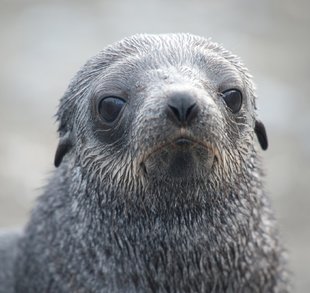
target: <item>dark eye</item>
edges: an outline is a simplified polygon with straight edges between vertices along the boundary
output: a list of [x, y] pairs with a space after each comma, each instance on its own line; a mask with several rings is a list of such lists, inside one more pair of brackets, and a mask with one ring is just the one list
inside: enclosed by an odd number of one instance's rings
[[232, 112], [233, 113], [237, 113], [241, 109], [242, 103], [242, 95], [240, 91], [235, 89], [231, 89], [231, 90], [224, 91], [221, 95], [225, 102]]
[[111, 123], [112, 122], [117, 118], [120, 112], [125, 104], [125, 101], [121, 98], [113, 96], [109, 96], [104, 98], [99, 102], [98, 109], [99, 113], [103, 119], [107, 122]]

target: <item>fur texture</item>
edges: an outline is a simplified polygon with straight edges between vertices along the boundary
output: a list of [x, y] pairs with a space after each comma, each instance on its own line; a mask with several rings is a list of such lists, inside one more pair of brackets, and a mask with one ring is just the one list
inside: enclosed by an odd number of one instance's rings
[[[137, 35], [123, 40], [108, 47], [86, 63], [73, 80], [61, 101], [58, 113], [60, 142], [55, 162], [58, 167], [41, 196], [21, 239], [15, 269], [15, 292], [289, 292], [283, 252], [276, 231], [273, 214], [263, 187], [261, 167], [255, 144], [255, 129], [257, 125], [254, 88], [249, 74], [238, 58], [210, 40], [187, 34], [169, 34], [165, 35]], [[192, 124], [180, 126], [168, 119], [165, 111], [169, 95], [176, 92], [185, 92], [194, 97], [199, 111]], [[104, 96], [120, 96], [127, 102], [113, 126], [103, 122], [97, 110], [98, 101]], [[231, 113], [222, 98], [222, 92], [232, 88], [240, 90], [243, 96], [242, 109], [236, 114]], [[191, 140], [191, 146], [180, 148], [173, 143], [182, 136]], [[264, 138], [264, 132], [259, 135]]]

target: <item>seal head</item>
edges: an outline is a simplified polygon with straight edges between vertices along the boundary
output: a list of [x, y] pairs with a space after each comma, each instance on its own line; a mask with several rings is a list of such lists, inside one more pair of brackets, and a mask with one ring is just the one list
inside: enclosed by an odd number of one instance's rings
[[244, 163], [254, 154], [253, 139], [255, 131], [264, 150], [267, 148], [267, 139], [263, 124], [256, 119], [254, 89], [249, 75], [238, 58], [232, 55], [220, 46], [205, 39], [187, 34], [170, 35], [137, 35], [126, 39], [106, 49], [88, 62], [73, 81], [62, 101], [58, 116], [60, 120], [59, 130], [61, 138], [55, 161], [56, 166], [59, 166], [64, 156], [69, 152], [68, 159], [74, 161], [74, 165], [78, 165], [100, 185], [104, 182], [128, 193], [158, 185], [168, 187], [179, 188], [185, 184], [203, 184], [209, 190], [214, 183], [229, 184], [240, 176]]

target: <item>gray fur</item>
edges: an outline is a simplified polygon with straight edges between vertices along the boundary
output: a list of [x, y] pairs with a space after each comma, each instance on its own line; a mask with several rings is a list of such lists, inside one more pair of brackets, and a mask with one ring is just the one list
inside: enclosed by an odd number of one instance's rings
[[[187, 34], [169, 34], [165, 35], [137, 35], [123, 40], [108, 47], [86, 63], [73, 80], [61, 101], [58, 113], [60, 144], [55, 162], [59, 165], [34, 210], [20, 243], [15, 269], [15, 292], [289, 292], [284, 256], [275, 226], [273, 213], [263, 187], [261, 167], [255, 144], [256, 109], [254, 88], [249, 74], [238, 58], [210, 40]], [[199, 109], [198, 117], [192, 124], [182, 129], [168, 120], [165, 113], [165, 99], [172, 91], [185, 91], [196, 98]], [[101, 124], [94, 105], [99, 98], [106, 95], [126, 96], [127, 104], [117, 124], [110, 129]], [[174, 150], [171, 142], [182, 135], [191, 136], [196, 142], [186, 155], [191, 163], [177, 176], [171, 173]], [[229, 88], [239, 88], [243, 93], [243, 106], [238, 114], [231, 114], [220, 97], [220, 92]]]
[[0, 231], [0, 293], [14, 293], [14, 265], [17, 254], [18, 248], [18, 242], [21, 236], [21, 231], [6, 231], [2, 230], [4, 231]]

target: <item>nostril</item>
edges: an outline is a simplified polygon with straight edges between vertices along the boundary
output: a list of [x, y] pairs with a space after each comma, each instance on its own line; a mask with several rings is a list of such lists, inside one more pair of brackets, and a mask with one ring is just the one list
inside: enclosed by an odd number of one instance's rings
[[177, 119], [177, 120], [181, 121], [182, 120], [182, 116], [179, 111], [179, 109], [169, 104], [168, 105], [168, 106], [172, 112], [173, 114]]
[[194, 104], [190, 105], [186, 111], [185, 117], [186, 121], [189, 121], [192, 115], [194, 118], [194, 115], [195, 117], [198, 111], [198, 108], [196, 104], [197, 103], [192, 103]]

